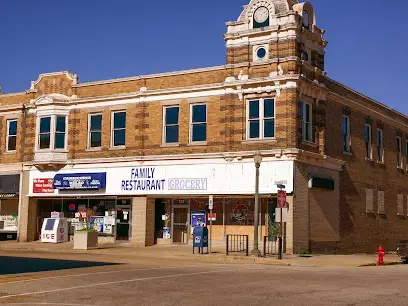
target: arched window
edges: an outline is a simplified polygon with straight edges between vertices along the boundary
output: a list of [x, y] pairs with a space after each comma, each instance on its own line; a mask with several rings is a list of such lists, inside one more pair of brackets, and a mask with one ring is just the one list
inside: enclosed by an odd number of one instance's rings
[[308, 29], [309, 29], [310, 24], [310, 20], [309, 13], [307, 10], [303, 10], [302, 17], [302, 26]]
[[262, 7], [257, 8], [254, 13], [254, 18], [253, 22], [254, 24], [254, 28], [260, 28], [269, 26], [270, 17], [268, 8], [264, 6], [260, 6]]

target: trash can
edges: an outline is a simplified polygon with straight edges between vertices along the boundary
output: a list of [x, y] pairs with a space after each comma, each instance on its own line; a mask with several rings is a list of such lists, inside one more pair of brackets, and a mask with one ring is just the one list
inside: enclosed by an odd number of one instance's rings
[[207, 227], [194, 227], [193, 234], [193, 255], [195, 251], [195, 247], [199, 249], [199, 253], [203, 254], [203, 248], [207, 248], [207, 255], [208, 253], [208, 231]]

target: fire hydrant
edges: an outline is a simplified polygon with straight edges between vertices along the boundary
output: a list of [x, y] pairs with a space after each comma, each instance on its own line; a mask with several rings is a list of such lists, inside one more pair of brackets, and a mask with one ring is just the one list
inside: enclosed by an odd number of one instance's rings
[[385, 252], [382, 246], [378, 246], [378, 266], [383, 266], [384, 264], [384, 260]]

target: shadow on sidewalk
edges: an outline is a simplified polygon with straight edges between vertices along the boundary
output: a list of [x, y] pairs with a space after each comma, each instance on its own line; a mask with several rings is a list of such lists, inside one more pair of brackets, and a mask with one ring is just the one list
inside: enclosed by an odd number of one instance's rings
[[62, 260], [52, 259], [30, 258], [16, 257], [0, 256], [0, 275], [13, 274], [40, 272], [71, 269], [81, 268], [118, 265], [117, 263], [97, 262], [84, 261]]

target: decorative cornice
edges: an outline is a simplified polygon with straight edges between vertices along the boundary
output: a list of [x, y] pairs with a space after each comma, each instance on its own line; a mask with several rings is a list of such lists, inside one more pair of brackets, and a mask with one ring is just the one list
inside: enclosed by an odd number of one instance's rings
[[[255, 155], [256, 151], [244, 151], [240, 152], [223, 152], [215, 153], [185, 154], [163, 155], [139, 156], [116, 157], [108, 158], [77, 159], [73, 160], [67, 160], [67, 166], [94, 164], [104, 163], [108, 167], [113, 164], [130, 163], [138, 162], [141, 163], [149, 161], [160, 161], [183, 160], [206, 159], [223, 159], [227, 160], [251, 158]], [[330, 157], [294, 148], [284, 149], [265, 150], [259, 151], [262, 155], [272, 161], [297, 161], [315, 165], [335, 170], [340, 171], [345, 163], [344, 161], [331, 158]], [[33, 162], [26, 162], [23, 166], [29, 169], [39, 163]]]
[[60, 71], [62, 72], [57, 72], [40, 74], [38, 79], [36, 81], [32, 81], [31, 84], [30, 91], [35, 91], [35, 89], [36, 85], [40, 82], [43, 77], [48, 77], [64, 75], [73, 82], [73, 85], [76, 85], [78, 82], [78, 78], [76, 74], [74, 74], [70, 71]]

